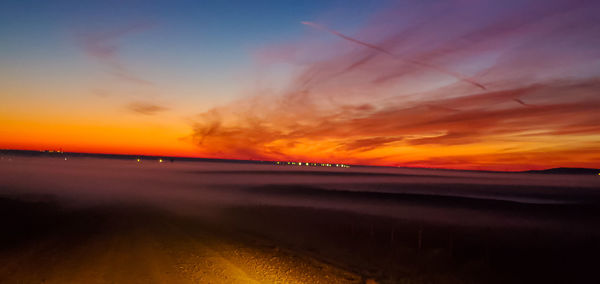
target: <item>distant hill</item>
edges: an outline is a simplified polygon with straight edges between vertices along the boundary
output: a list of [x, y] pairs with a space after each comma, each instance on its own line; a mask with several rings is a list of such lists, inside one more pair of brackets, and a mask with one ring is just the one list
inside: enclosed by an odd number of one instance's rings
[[554, 168], [543, 170], [536, 170], [524, 171], [524, 173], [549, 174], [566, 174], [587, 175], [596, 175], [600, 173], [600, 169], [582, 168], [566, 168], [562, 167], [560, 168]]

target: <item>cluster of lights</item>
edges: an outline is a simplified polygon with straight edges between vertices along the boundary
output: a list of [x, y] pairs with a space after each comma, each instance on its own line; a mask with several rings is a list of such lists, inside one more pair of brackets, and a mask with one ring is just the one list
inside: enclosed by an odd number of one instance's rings
[[311, 166], [330, 167], [336, 167], [347, 168], [351, 167], [349, 165], [341, 164], [320, 163], [298, 162], [282, 162], [278, 161], [274, 163], [277, 165], [290, 165], [307, 166]]
[[42, 150], [39, 152], [52, 153], [57, 153], [61, 154], [59, 153], [64, 153], [64, 151], [60, 150]]

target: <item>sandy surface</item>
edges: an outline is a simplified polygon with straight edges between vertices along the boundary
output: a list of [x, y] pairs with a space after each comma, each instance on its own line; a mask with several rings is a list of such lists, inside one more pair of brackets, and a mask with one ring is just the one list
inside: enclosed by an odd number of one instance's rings
[[[304, 255], [288, 251], [260, 240], [244, 239], [239, 234], [235, 240], [207, 226], [199, 226], [197, 222], [187, 223], [179, 219], [156, 214], [119, 213], [79, 213], [80, 223], [71, 223], [41, 235], [37, 235], [31, 240], [4, 250], [0, 257], [0, 277], [3, 283], [360, 283], [362, 277]], [[94, 228], [94, 215], [98, 218], [98, 227]], [[59, 217], [64, 222], [69, 222], [67, 217]]]

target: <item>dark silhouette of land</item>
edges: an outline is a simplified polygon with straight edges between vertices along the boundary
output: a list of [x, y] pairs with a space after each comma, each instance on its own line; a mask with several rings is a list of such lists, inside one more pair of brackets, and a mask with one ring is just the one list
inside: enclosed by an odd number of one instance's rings
[[297, 283], [363, 283], [368, 279], [386, 283], [597, 283], [596, 259], [600, 252], [600, 180], [597, 175], [482, 172], [354, 166], [349, 168], [278, 166], [271, 163], [210, 160], [167, 163], [144, 157], [138, 162], [139, 156], [103, 156], [65, 153], [5, 152], [0, 167], [0, 223], [4, 232], [0, 235], [0, 280], [9, 283], [64, 283], [69, 282], [102, 283], [146, 283], [150, 282], [205, 283], [274, 282]]
[[559, 174], [580, 175], [597, 175], [600, 173], [600, 169], [580, 168], [564, 168], [560, 167], [562, 168], [554, 168], [543, 170], [534, 170], [526, 171], [526, 173], [551, 174]]

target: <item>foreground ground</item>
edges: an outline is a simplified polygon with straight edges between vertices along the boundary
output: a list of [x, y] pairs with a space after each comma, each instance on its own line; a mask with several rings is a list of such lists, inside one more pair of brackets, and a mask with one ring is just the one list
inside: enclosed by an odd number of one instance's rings
[[294, 253], [255, 238], [238, 234], [233, 237], [220, 229], [208, 224], [201, 225], [186, 218], [178, 218], [143, 208], [101, 208], [79, 211], [63, 211], [52, 204], [36, 202], [23, 202], [4, 199], [2, 204], [4, 216], [4, 228], [8, 230], [4, 235], [4, 246], [0, 256], [0, 277], [3, 283], [274, 283], [354, 283], [361, 282], [360, 276], [301, 254]]
[[482, 229], [432, 226], [339, 212], [294, 208], [262, 207], [227, 209], [209, 216], [183, 216], [135, 205], [86, 208], [66, 208], [42, 197], [27, 201], [2, 198], [0, 202], [4, 232], [1, 239], [0, 260], [0, 278], [2, 283], [363, 283], [370, 278], [382, 283], [502, 283], [531, 282], [562, 283], [566, 282], [592, 283], [597, 279], [594, 272], [595, 256], [599, 251], [597, 235], [543, 235], [538, 231], [503, 231], [492, 228]]
[[324, 169], [311, 167], [282, 167], [228, 163], [165, 163], [146, 161], [79, 158], [34, 158], [14, 157], [0, 161], [0, 283], [361, 283], [375, 281], [379, 283], [600, 283], [596, 266], [600, 248], [600, 181], [597, 176], [520, 174], [385, 168]]

